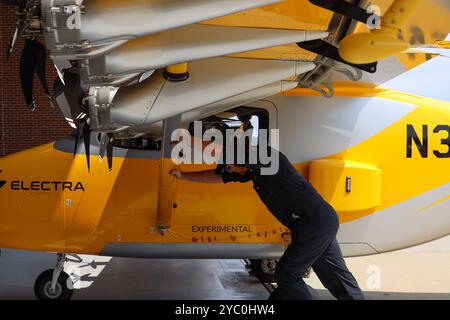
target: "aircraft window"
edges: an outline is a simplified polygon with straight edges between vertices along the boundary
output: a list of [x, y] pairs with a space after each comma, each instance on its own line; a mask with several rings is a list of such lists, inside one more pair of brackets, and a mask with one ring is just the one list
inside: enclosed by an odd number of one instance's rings
[[[243, 123], [250, 121], [253, 130], [251, 144], [256, 146], [258, 142], [259, 129], [268, 129], [269, 125], [269, 115], [267, 111], [263, 109], [244, 107], [239, 107], [228, 111], [220, 113], [201, 120], [203, 123], [203, 134], [207, 129], [214, 128], [218, 129], [224, 133], [226, 129], [237, 129], [242, 127]], [[161, 138], [145, 137], [121, 140], [119, 139], [113, 141], [114, 147], [130, 149], [147, 150], [161, 150]], [[189, 123], [189, 130], [192, 135], [194, 134], [194, 123]]]
[[161, 150], [161, 142], [159, 139], [147, 138], [137, 138], [133, 139], [119, 140], [114, 140], [114, 147], [130, 149], [145, 150]]
[[[226, 129], [237, 129], [241, 128], [245, 130], [244, 123], [250, 123], [253, 130], [252, 135], [251, 144], [255, 146], [258, 144], [259, 134], [259, 130], [264, 129], [269, 129], [269, 115], [267, 111], [263, 109], [244, 107], [239, 107], [228, 111], [220, 113], [201, 120], [203, 124], [203, 128], [202, 129], [203, 133], [210, 128], [214, 128], [219, 130], [225, 134]], [[189, 131], [193, 136], [194, 132], [194, 124], [193, 122], [189, 124]]]
[[255, 147], [258, 143], [259, 133], [259, 117], [255, 115], [253, 115], [250, 121], [252, 125], [253, 129], [251, 145]]

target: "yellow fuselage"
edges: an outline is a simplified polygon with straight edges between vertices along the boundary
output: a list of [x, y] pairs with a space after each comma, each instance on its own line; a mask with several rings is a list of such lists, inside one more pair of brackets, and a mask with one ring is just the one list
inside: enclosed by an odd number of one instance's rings
[[[73, 156], [68, 150], [61, 151], [57, 142], [42, 146], [0, 159], [0, 179], [4, 184], [0, 191], [0, 247], [58, 252], [99, 254], [107, 244], [116, 243], [255, 243], [286, 243], [286, 229], [275, 220], [260, 201], [250, 184], [207, 185], [181, 181], [176, 182], [174, 200], [176, 207], [173, 212], [172, 227], [163, 237], [156, 229], [157, 205], [160, 162], [156, 151], [136, 151], [138, 155], [115, 156], [112, 173], [108, 171], [106, 160], [100, 163], [95, 155], [91, 156], [91, 168], [88, 172], [84, 155]], [[449, 156], [450, 106], [448, 102], [428, 99], [396, 92], [370, 90], [361, 96], [373, 95], [381, 102], [392, 102], [414, 106], [413, 111], [369, 138], [343, 151], [324, 157], [332, 162], [312, 158], [296, 165], [303, 174], [313, 182], [322, 194], [338, 211], [342, 224], [348, 224], [369, 216], [377, 220], [377, 213], [450, 183]], [[284, 120], [292, 114], [286, 106], [278, 105], [278, 118], [281, 133], [290, 137], [282, 141], [281, 148], [295, 148], [296, 138], [306, 134], [301, 127], [289, 132]], [[422, 226], [424, 238], [409, 238], [405, 233], [405, 242], [399, 246], [407, 246], [442, 236], [443, 231], [431, 224]], [[350, 174], [353, 178], [354, 194], [347, 195], [344, 188], [346, 177]], [[411, 137], [408, 141], [408, 132], [413, 128], [418, 138], [427, 148], [427, 154]], [[185, 165], [183, 170], [202, 170], [210, 167], [199, 165]], [[274, 97], [275, 101], [288, 101], [295, 98], [295, 92], [291, 92], [289, 97]], [[397, 228], [401, 234], [402, 220], [388, 227]], [[333, 169], [336, 163], [350, 164], [337, 170]], [[418, 215], [427, 208], [417, 207], [413, 210]], [[423, 134], [426, 130], [428, 137], [426, 145]], [[448, 195], [435, 204], [447, 201]], [[361, 243], [371, 241], [361, 238]]]

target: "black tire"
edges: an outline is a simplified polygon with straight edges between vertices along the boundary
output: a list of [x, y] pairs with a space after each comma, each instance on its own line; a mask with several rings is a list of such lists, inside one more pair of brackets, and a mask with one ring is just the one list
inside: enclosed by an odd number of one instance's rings
[[53, 273], [53, 269], [50, 269], [43, 272], [36, 280], [34, 288], [35, 294], [38, 300], [70, 300], [73, 294], [73, 290], [69, 288], [67, 284], [70, 279], [69, 275], [63, 271], [61, 273], [58, 279], [56, 287], [55, 293], [51, 293], [49, 290], [51, 285]]
[[262, 282], [267, 283], [274, 283], [275, 281], [275, 268], [277, 264], [278, 260], [272, 259], [265, 259], [263, 260], [250, 260], [250, 267], [252, 275], [253, 275]]

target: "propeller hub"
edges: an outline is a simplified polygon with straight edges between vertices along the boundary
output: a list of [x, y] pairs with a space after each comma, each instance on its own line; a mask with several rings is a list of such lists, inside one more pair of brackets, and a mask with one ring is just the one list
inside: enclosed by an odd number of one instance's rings
[[23, 6], [23, 3], [18, 6], [17, 15], [17, 24], [21, 32], [21, 37], [27, 39], [33, 39], [37, 36], [42, 34], [41, 18], [40, 1], [36, 0], [29, 0]]

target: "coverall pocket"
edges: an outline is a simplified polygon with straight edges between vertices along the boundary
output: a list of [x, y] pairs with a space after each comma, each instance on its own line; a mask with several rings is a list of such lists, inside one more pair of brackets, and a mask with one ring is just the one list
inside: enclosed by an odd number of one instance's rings
[[291, 211], [292, 211], [291, 218], [295, 221], [302, 222], [306, 222], [310, 221], [311, 217], [308, 211], [305, 207], [304, 205], [299, 202], [295, 203]]

